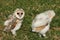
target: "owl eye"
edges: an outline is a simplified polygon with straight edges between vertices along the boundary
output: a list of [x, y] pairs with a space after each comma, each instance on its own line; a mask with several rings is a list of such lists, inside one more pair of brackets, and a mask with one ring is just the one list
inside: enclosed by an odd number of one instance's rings
[[21, 15], [23, 14], [22, 12]]
[[20, 14], [18, 13], [17, 13], [18, 15]]

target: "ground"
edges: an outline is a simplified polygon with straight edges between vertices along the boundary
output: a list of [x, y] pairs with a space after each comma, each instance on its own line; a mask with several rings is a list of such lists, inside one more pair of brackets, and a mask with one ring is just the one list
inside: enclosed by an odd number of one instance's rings
[[[0, 0], [0, 40], [60, 40], [60, 0]], [[56, 15], [53, 19], [51, 23], [51, 25], [50, 29], [47, 33], [47, 36], [48, 38], [39, 37], [38, 34], [39, 33], [35, 33], [31, 31], [31, 23], [35, 16], [40, 13], [46, 11], [47, 10], [54, 10], [56, 14]], [[4, 26], [5, 25], [3, 25], [5, 20], [7, 19], [9, 15], [13, 13], [16, 8], [23, 8], [25, 12], [25, 15], [23, 23], [21, 29], [17, 31], [17, 36], [15, 37], [14, 38], [10, 32], [8, 33], [3, 32]]]

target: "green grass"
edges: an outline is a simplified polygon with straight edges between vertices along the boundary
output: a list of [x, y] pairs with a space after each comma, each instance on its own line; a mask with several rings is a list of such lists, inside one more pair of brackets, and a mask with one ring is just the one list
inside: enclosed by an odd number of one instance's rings
[[[25, 16], [24, 19], [23, 24], [20, 30], [17, 31], [17, 36], [14, 38], [11, 33], [5, 33], [2, 31], [0, 31], [0, 39], [3, 40], [60, 40], [60, 28], [59, 30], [60, 26], [60, 0], [0, 0], [0, 30], [3, 30], [4, 26], [3, 24], [4, 22], [8, 17], [8, 15], [12, 14], [15, 9], [18, 8], [23, 8], [25, 12]], [[52, 21], [51, 24], [51, 28], [47, 33], [48, 38], [42, 38], [41, 36], [41, 39], [38, 35], [38, 33], [33, 33], [31, 30], [31, 24], [34, 17], [38, 14], [47, 10], [51, 10], [50, 9], [54, 10], [56, 14], [56, 15]]]

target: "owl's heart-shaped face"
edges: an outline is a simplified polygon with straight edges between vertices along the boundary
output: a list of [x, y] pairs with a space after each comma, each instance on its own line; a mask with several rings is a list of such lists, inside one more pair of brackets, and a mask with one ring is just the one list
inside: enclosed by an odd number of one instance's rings
[[23, 9], [16, 9], [14, 12], [14, 14], [17, 18], [22, 19], [24, 17], [24, 13], [25, 14]]
[[21, 17], [23, 15], [23, 11], [17, 11], [17, 15]]

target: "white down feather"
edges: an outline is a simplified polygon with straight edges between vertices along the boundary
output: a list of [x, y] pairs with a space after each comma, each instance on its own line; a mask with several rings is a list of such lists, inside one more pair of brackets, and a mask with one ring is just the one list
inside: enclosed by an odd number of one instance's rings
[[[32, 24], [32, 30], [33, 32], [37, 31], [33, 29], [36, 27], [39, 27], [47, 24], [48, 22], [48, 24], [44, 29], [40, 30], [41, 35], [42, 33], [46, 33], [49, 29], [50, 27], [50, 23], [52, 19], [55, 15], [54, 11], [53, 10], [49, 10], [47, 11], [46, 11], [37, 15], [33, 21]], [[51, 16], [52, 17], [49, 16], [50, 14]]]

